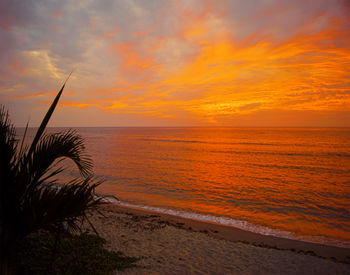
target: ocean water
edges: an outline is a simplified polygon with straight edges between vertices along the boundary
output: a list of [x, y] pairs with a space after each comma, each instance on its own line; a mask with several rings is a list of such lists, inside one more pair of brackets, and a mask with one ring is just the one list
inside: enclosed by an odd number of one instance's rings
[[[104, 194], [113, 194], [124, 204], [186, 217], [233, 226], [258, 233], [345, 247], [350, 247], [350, 128], [77, 128], [78, 133], [84, 137], [88, 153], [93, 157], [95, 176], [104, 180], [98, 191]], [[69, 176], [78, 176], [77, 170], [70, 170]], [[35, 129], [30, 129], [28, 137], [33, 136]], [[49, 131], [56, 132], [63, 129], [50, 128]]]

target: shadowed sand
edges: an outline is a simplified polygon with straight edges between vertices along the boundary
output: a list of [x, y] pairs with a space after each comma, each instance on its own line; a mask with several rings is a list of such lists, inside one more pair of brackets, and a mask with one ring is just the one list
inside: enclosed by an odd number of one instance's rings
[[350, 274], [350, 249], [334, 247], [262, 235], [230, 227], [178, 217], [150, 211], [110, 204], [106, 204], [101, 208], [103, 215], [96, 213], [90, 218], [99, 234], [107, 240], [107, 246], [115, 251], [120, 250], [130, 256], [143, 257], [139, 262], [140, 267], [122, 272], [126, 274], [186, 274], [190, 273], [203, 274], [328, 274]]

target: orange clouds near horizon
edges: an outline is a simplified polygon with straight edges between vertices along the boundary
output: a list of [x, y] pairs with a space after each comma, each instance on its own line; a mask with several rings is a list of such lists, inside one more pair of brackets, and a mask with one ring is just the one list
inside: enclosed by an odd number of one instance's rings
[[[223, 9], [216, 9], [210, 2], [197, 12], [183, 5], [171, 6], [173, 18], [169, 19], [169, 14], [155, 14], [158, 21], [146, 26], [135, 25], [135, 30], [125, 39], [129, 26], [108, 26], [98, 40], [90, 41], [95, 45], [89, 50], [91, 59], [85, 60], [88, 65], [79, 67], [72, 86], [75, 94], [62, 99], [61, 104], [65, 108], [79, 108], [82, 112], [105, 112], [111, 126], [118, 126], [118, 116], [130, 115], [130, 123], [134, 126], [150, 125], [169, 126], [189, 125], [228, 126], [349, 126], [350, 116], [350, 18], [341, 14], [322, 12], [316, 13], [297, 22], [280, 19], [281, 7], [269, 8], [264, 11], [259, 11], [240, 24], [230, 19], [230, 14]], [[59, 67], [55, 67], [59, 62], [47, 54], [36, 54], [43, 57], [39, 66], [45, 66], [57, 76], [61, 74]], [[287, 25], [295, 25], [290, 34], [283, 32], [284, 25], [274, 25], [272, 18], [276, 18]], [[146, 11], [137, 6], [131, 6], [139, 19], [147, 15]], [[13, 63], [16, 74], [20, 74], [21, 70], [29, 74], [23, 63]], [[268, 27], [262, 29], [255, 20], [261, 20], [262, 27], [270, 20]], [[96, 17], [94, 21], [94, 31], [101, 24]], [[16, 94], [17, 98], [29, 98], [27, 94]], [[26, 54], [27, 61], [34, 62], [32, 55]], [[90, 74], [88, 64], [96, 73]], [[285, 12], [293, 8], [286, 5]], [[65, 13], [60, 11], [59, 21]], [[249, 30], [250, 24], [255, 25]]]

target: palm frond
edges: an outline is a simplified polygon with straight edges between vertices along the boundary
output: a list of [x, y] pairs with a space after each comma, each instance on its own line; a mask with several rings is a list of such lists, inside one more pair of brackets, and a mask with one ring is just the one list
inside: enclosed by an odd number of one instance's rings
[[56, 106], [63, 91], [65, 86], [65, 82], [57, 95], [55, 99], [51, 105], [39, 127], [31, 145], [28, 154], [30, 156], [32, 154], [36, 146], [45, 130], [48, 123]]
[[57, 186], [47, 185], [37, 189], [33, 192], [31, 198], [25, 201], [27, 205], [23, 205], [23, 217], [22, 221], [26, 225], [21, 227], [31, 231], [39, 229], [39, 228], [54, 231], [59, 230], [65, 223], [71, 231], [77, 231], [80, 227], [80, 219], [83, 219], [88, 213], [96, 208], [102, 202], [100, 198], [96, 198], [94, 191], [95, 189], [100, 183], [92, 183], [90, 178], [86, 178], [84, 179], [77, 179], [72, 181], [68, 184], [63, 185], [59, 187]]
[[[92, 171], [92, 161], [85, 153], [85, 147], [83, 142], [84, 140], [73, 131], [69, 130], [63, 133], [49, 134], [45, 135], [42, 137], [34, 150], [32, 155], [28, 157], [28, 162], [24, 164], [26, 165], [23, 170], [31, 177], [29, 185], [36, 186], [40, 183], [40, 179], [45, 175], [52, 170], [52, 166], [56, 160], [63, 158], [71, 159], [76, 165], [83, 176], [90, 176]], [[57, 170], [53, 172], [52, 176], [56, 175], [60, 172]]]
[[[46, 114], [29, 148], [23, 144], [28, 127], [28, 122], [19, 151], [17, 153], [18, 143], [14, 127], [10, 122], [8, 112], [0, 106], [0, 248], [0, 272], [7, 272], [9, 266], [13, 267], [15, 263], [10, 263], [12, 253], [18, 240], [39, 229], [61, 230], [63, 225], [67, 225], [68, 229], [74, 231], [80, 229], [81, 222], [86, 219], [89, 212], [96, 209], [99, 204], [103, 203], [102, 198], [96, 196], [95, 189], [99, 184], [92, 181], [92, 161], [85, 153], [85, 147], [82, 138], [73, 131], [69, 131], [53, 134], [45, 134], [45, 129], [62, 93], [65, 86], [65, 82]], [[60, 162], [65, 159], [71, 159], [78, 168], [83, 178], [74, 180], [58, 187], [56, 176], [64, 170]]]
[[9, 197], [14, 193], [11, 186], [13, 177], [15, 176], [16, 157], [17, 143], [15, 129], [11, 124], [8, 113], [4, 108], [5, 107], [0, 107], [0, 224], [5, 222], [9, 215], [9, 210], [11, 210], [8, 205]]
[[1, 151], [0, 158], [1, 166], [3, 165], [7, 165], [13, 163], [15, 155], [16, 155], [17, 145], [16, 134], [14, 126], [12, 125], [9, 119], [9, 115], [8, 113], [2, 105], [0, 108], [0, 153]]
[[23, 149], [25, 139], [26, 137], [27, 132], [29, 123], [29, 120], [28, 120], [26, 125], [24, 133], [22, 139], [18, 155], [21, 156], [24, 148]]
[[45, 130], [48, 123], [54, 111], [62, 93], [64, 89], [66, 84], [70, 77], [73, 71], [72, 71], [67, 78], [64, 83], [54, 100], [51, 105], [40, 125], [34, 138], [29, 150], [28, 155], [31, 155]]

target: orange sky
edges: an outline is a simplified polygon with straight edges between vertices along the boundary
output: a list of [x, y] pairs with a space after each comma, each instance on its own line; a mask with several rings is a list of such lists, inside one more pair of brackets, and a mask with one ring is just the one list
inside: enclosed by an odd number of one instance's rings
[[7, 106], [16, 125], [21, 126], [31, 117], [30, 124], [35, 127], [70, 70], [75, 69], [50, 126], [326, 126], [350, 126], [350, 9], [347, 1], [319, 1], [317, 6], [311, 1], [171, 1], [127, 1], [108, 3], [103, 1], [77, 1], [73, 4], [63, 1], [58, 4], [27, 5], [14, 6], [9, 2], [0, 14], [1, 60], [4, 65], [0, 72], [0, 102]]

